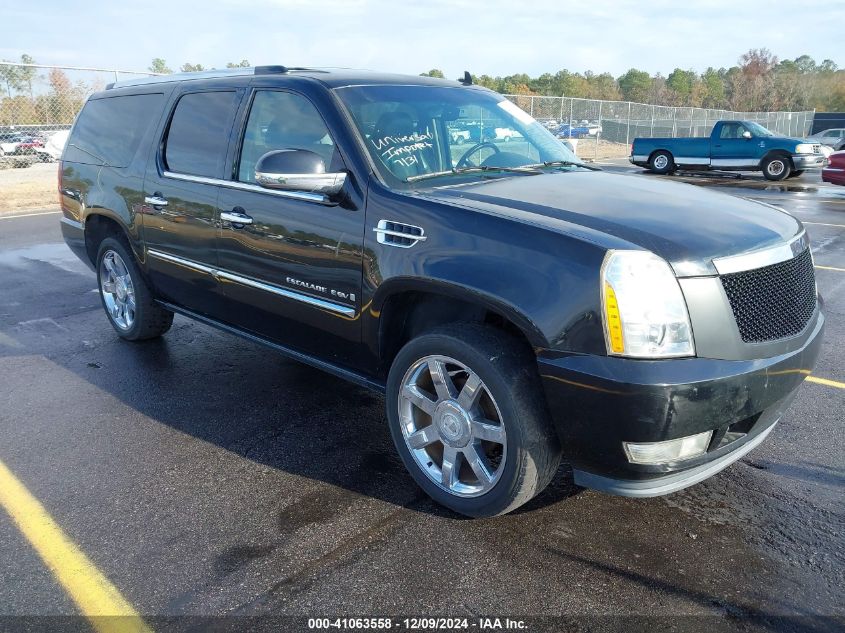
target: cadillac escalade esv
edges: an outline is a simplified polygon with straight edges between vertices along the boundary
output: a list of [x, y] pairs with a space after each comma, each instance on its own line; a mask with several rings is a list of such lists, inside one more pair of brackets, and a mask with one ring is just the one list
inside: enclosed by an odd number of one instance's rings
[[[73, 128], [60, 165], [61, 227], [67, 244], [96, 271], [105, 314], [120, 337], [134, 342], [163, 335], [178, 312], [385, 394], [386, 416], [397, 450], [414, 479], [433, 499], [467, 516], [491, 516], [511, 511], [548, 485], [564, 456], [580, 485], [636, 498], [669, 493], [710, 477], [768, 437], [816, 360], [824, 324], [809, 245], [801, 222], [776, 208], [686, 185], [603, 172], [583, 163], [543, 127], [510, 101], [463, 78], [462, 82], [355, 71], [272, 66], [131, 80], [111, 86], [88, 99]], [[455, 142], [448, 130], [482, 125], [514, 132], [507, 137]]]

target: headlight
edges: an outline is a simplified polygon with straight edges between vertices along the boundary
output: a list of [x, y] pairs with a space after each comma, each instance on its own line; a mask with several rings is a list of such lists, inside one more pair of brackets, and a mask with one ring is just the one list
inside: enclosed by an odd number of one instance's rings
[[604, 260], [601, 276], [603, 309], [607, 349], [609, 354], [630, 357], [655, 358], [693, 356], [695, 352], [688, 312], [680, 286], [670, 266], [666, 261], [647, 251], [616, 251], [610, 250]]
[[795, 152], [799, 154], [805, 153], [810, 154], [814, 154], [813, 144], [798, 144], [796, 147]]

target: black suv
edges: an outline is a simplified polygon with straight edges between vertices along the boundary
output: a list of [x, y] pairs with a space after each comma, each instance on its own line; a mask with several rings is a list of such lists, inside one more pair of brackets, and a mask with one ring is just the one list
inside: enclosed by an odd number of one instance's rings
[[[770, 433], [816, 360], [824, 323], [809, 246], [801, 222], [774, 207], [657, 179], [602, 173], [581, 161], [531, 117], [503, 97], [470, 82], [347, 71], [273, 66], [118, 82], [89, 99], [74, 125], [61, 164], [62, 231], [69, 246], [95, 269], [107, 318], [121, 337], [134, 341], [161, 336], [178, 313], [269, 346], [287, 355], [386, 394], [387, 418], [397, 449], [416, 482], [437, 501], [468, 516], [508, 513], [547, 486], [564, 455], [580, 485], [638, 498], [672, 492], [711, 476], [749, 451]], [[481, 124], [497, 133], [468, 143], [449, 133]]]

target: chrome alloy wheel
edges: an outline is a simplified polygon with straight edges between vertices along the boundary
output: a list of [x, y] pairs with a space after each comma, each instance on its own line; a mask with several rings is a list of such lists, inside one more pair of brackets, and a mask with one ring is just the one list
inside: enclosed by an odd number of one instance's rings
[[136, 318], [136, 306], [134, 286], [126, 264], [118, 253], [112, 250], [107, 250], [103, 256], [100, 266], [100, 289], [106, 309], [115, 324], [122, 330], [130, 330]]
[[422, 358], [410, 367], [403, 378], [398, 403], [402, 433], [409, 451], [420, 468], [434, 483], [451, 494], [462, 497], [475, 497], [486, 493], [497, 483], [504, 469], [506, 453], [506, 432], [499, 409], [491, 394], [478, 375], [458, 361], [448, 357], [435, 355]]
[[654, 158], [654, 168], [661, 170], [665, 169], [668, 165], [668, 156], [662, 154]]

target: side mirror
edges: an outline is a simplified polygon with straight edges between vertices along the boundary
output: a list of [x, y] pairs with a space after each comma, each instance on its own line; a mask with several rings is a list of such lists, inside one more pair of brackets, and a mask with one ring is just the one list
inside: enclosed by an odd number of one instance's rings
[[747, 130], [742, 133], [742, 137], [745, 139], [750, 139], [752, 138], [752, 134], [748, 131]]
[[326, 173], [325, 163], [318, 154], [307, 150], [297, 149], [287, 149], [268, 152], [261, 157], [256, 164], [255, 173], [256, 182], [261, 186], [268, 189], [314, 193], [330, 196], [337, 194], [345, 183], [346, 172]]

